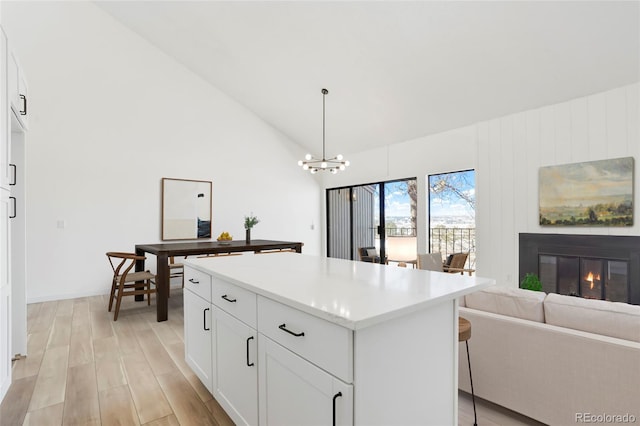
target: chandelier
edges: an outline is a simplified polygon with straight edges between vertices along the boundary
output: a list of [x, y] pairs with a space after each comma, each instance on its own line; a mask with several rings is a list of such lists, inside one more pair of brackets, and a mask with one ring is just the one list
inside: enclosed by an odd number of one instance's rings
[[350, 164], [349, 161], [343, 159], [343, 156], [339, 154], [332, 158], [327, 159], [325, 153], [325, 98], [328, 93], [328, 89], [322, 88], [323, 100], [323, 109], [322, 132], [322, 141], [323, 147], [321, 159], [314, 158], [311, 154], [306, 154], [305, 159], [298, 161], [298, 165], [302, 167], [305, 170], [309, 170], [313, 175], [319, 171], [328, 171], [335, 174], [340, 170], [344, 170]]

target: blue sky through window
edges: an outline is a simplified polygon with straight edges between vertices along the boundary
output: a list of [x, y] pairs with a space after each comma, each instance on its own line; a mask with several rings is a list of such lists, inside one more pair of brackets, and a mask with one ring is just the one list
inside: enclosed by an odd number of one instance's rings
[[468, 171], [454, 172], [428, 176], [429, 195], [430, 217], [436, 217], [454, 216], [457, 217], [467, 217], [473, 221], [475, 218], [475, 170], [466, 170]]

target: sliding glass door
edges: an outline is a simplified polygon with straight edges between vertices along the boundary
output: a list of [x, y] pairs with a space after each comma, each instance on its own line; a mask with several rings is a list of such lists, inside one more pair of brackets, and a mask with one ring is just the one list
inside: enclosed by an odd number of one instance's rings
[[384, 192], [384, 251], [388, 262], [397, 263], [412, 263], [416, 261], [417, 255], [416, 220], [417, 215], [416, 200], [416, 179], [387, 182], [383, 184]]
[[416, 178], [331, 189], [326, 192], [327, 218], [327, 253], [329, 257], [380, 262], [413, 262], [416, 257]]

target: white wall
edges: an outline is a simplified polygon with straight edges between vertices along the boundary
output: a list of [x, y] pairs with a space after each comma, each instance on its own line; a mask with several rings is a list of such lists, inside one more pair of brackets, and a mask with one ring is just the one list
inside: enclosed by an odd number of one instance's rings
[[353, 165], [338, 175], [323, 176], [323, 188], [329, 188], [412, 177], [418, 177], [418, 230], [418, 252], [426, 252], [427, 214], [426, 177], [431, 174], [474, 168], [476, 172], [477, 275], [496, 278], [498, 285], [518, 287], [518, 234], [524, 232], [623, 235], [640, 235], [640, 213], [637, 194], [640, 187], [640, 172], [637, 164], [635, 175], [635, 225], [627, 228], [553, 227], [541, 227], [538, 223], [538, 169], [544, 166], [631, 156], [640, 162], [640, 83], [559, 104], [508, 116], [439, 134], [364, 152], [346, 155]]
[[[252, 231], [252, 238], [304, 241], [304, 253], [320, 254], [320, 228], [321, 194], [317, 181], [301, 172], [295, 162], [304, 154], [296, 145], [244, 108], [127, 29], [89, 2], [3, 2], [2, 23], [28, 77], [30, 126], [26, 142], [27, 176], [27, 294], [28, 302], [105, 293], [109, 289], [111, 272], [104, 252], [111, 250], [132, 251], [136, 243], [160, 242], [160, 189], [162, 176], [213, 181], [213, 236], [227, 230], [236, 238], [244, 238], [243, 218], [252, 211], [261, 221]], [[57, 225], [64, 220], [64, 229]]]
[[[516, 114], [477, 124], [478, 163], [477, 174], [477, 265], [479, 274], [496, 278], [499, 284], [517, 287], [518, 273], [518, 233], [558, 233], [614, 235], [640, 235], [640, 214], [638, 193], [640, 188], [640, 131], [640, 83], [627, 86], [558, 104]], [[630, 227], [543, 227], [539, 226], [538, 197], [538, 171], [539, 167], [632, 156], [635, 160], [634, 226]]]

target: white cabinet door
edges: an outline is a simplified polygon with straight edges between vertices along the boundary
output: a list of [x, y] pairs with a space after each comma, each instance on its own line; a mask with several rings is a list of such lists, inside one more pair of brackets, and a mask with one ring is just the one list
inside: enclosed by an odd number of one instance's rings
[[11, 158], [10, 153], [10, 114], [9, 104], [7, 101], [8, 94], [7, 76], [6, 72], [9, 53], [8, 50], [7, 40], [4, 32], [0, 30], [0, 68], [3, 72], [0, 73], [0, 186], [9, 190], [10, 180], [10, 171], [9, 163]]
[[211, 311], [211, 304], [190, 291], [185, 289], [184, 294], [184, 330], [185, 352], [185, 359], [187, 363], [209, 391], [213, 393], [212, 388], [213, 381], [212, 376], [213, 367], [212, 356], [212, 341], [213, 317]]
[[6, 393], [11, 383], [11, 360], [12, 356], [11, 339], [11, 293], [9, 261], [9, 243], [10, 239], [8, 222], [10, 209], [9, 202], [9, 191], [0, 188], [0, 402]]
[[257, 331], [218, 308], [214, 307], [215, 322], [214, 337], [215, 342], [214, 357], [216, 361], [216, 370], [214, 376], [214, 396], [234, 422], [239, 425], [258, 425], [258, 399], [257, 376], [258, 367], [257, 354]]
[[17, 112], [19, 109], [19, 71], [18, 64], [16, 60], [11, 52], [7, 52], [7, 71], [8, 93], [10, 104], [11, 109]]
[[343, 382], [259, 333], [259, 393], [267, 397], [261, 397], [259, 403], [260, 425], [265, 426], [270, 425], [274, 426], [333, 425], [353, 425], [353, 387]]
[[7, 75], [8, 93], [11, 109], [23, 128], [27, 129], [27, 94], [26, 92], [27, 88], [25, 78], [17, 60], [11, 52], [7, 52], [7, 59], [8, 63], [7, 68]]

